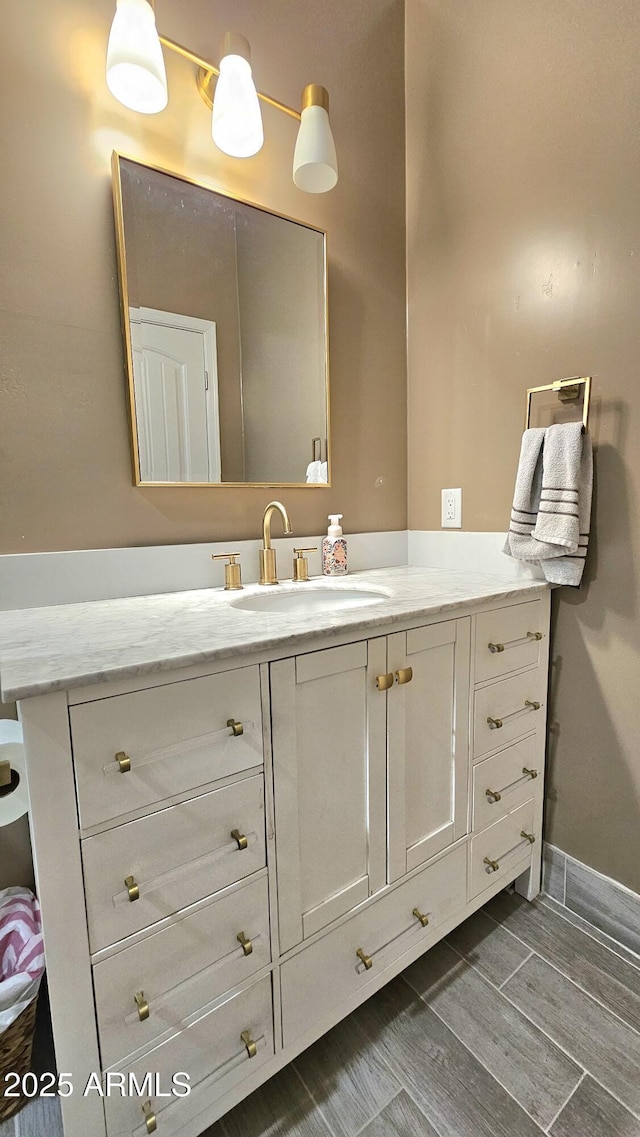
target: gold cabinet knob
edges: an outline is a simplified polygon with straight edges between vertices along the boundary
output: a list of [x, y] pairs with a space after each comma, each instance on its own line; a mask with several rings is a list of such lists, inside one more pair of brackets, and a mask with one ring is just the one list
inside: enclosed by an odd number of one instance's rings
[[232, 734], [235, 737], [243, 736], [244, 728], [242, 723], [231, 718], [227, 722], [227, 726], [231, 728]]
[[418, 907], [414, 907], [412, 911], [412, 915], [419, 921], [422, 927], [426, 927], [429, 923], [429, 919], [428, 915], [421, 913]]
[[243, 930], [237, 934], [237, 939], [241, 945], [243, 949], [244, 955], [247, 956], [252, 953], [253, 949], [253, 945], [251, 939], [247, 938]]
[[139, 991], [134, 995], [134, 999], [138, 1012], [139, 1021], [142, 1022], [148, 1019], [150, 1014], [150, 1010], [148, 1002], [145, 999], [143, 991]]
[[395, 675], [396, 682], [400, 685], [404, 685], [412, 681], [413, 675], [412, 667], [405, 668], [396, 670]]
[[366, 954], [362, 948], [358, 948], [356, 952], [357, 957], [361, 960], [364, 965], [365, 969], [368, 970], [372, 968], [373, 964], [371, 957]]
[[246, 1048], [249, 1058], [255, 1057], [257, 1053], [257, 1043], [252, 1039], [250, 1030], [245, 1030], [241, 1032], [240, 1037]]
[[490, 804], [500, 801], [502, 796], [499, 791], [493, 791], [490, 789], [486, 789], [485, 794], [490, 800]]
[[504, 652], [506, 646], [502, 643], [495, 643], [489, 642], [488, 647], [489, 651], [493, 653], [499, 653]]
[[536, 839], [534, 834], [525, 832], [524, 829], [521, 833], [521, 837], [529, 841], [530, 845], [534, 843]]
[[154, 1114], [150, 1100], [147, 1100], [142, 1106], [142, 1111], [144, 1116], [147, 1133], [152, 1134], [157, 1130], [157, 1122], [155, 1114]]
[[535, 711], [538, 711], [541, 707], [541, 703], [537, 701], [525, 700], [525, 706], [530, 708]]
[[503, 721], [498, 718], [487, 717], [487, 722], [491, 730], [492, 729], [501, 729], [503, 726]]
[[540, 641], [543, 637], [543, 633], [538, 631], [534, 632], [527, 631], [526, 636], [531, 639], [536, 641]]
[[524, 767], [523, 766], [522, 771], [523, 775], [528, 775], [532, 780], [538, 777], [538, 770]]
[[225, 566], [225, 590], [237, 590], [243, 588], [240, 563], [236, 563], [236, 558], [240, 558], [240, 552], [230, 553], [215, 554], [211, 555], [211, 560], [222, 559], [228, 559], [228, 563]]
[[235, 829], [231, 831], [231, 837], [237, 842], [238, 850], [245, 850], [248, 846], [248, 840], [246, 835], [240, 833], [239, 829]]
[[128, 875], [124, 881], [125, 887], [127, 888], [129, 901], [134, 902], [138, 900], [140, 895], [139, 887], [132, 875]]
[[376, 676], [376, 685], [377, 689], [383, 691], [388, 689], [393, 686], [394, 678], [393, 673], [388, 673], [381, 675]]
[[499, 862], [493, 860], [486, 856], [482, 862], [488, 866], [487, 872], [494, 872], [498, 871], [499, 867]]
[[120, 773], [125, 773], [131, 771], [131, 759], [123, 750], [115, 754], [115, 759], [118, 764]]

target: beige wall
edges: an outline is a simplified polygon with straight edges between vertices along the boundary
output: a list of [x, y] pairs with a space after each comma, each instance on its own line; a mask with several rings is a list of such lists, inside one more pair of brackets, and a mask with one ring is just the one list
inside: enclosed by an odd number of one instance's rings
[[157, 0], [158, 25], [165, 34], [216, 60], [225, 30], [240, 29], [251, 39], [257, 85], [296, 107], [305, 82], [318, 81], [330, 89], [332, 118], [340, 159], [340, 182], [331, 195], [306, 195], [292, 186], [291, 166], [296, 124], [268, 107], [264, 112], [266, 145], [256, 158], [243, 162], [223, 157], [211, 144], [209, 113], [196, 92], [194, 67], [167, 52], [170, 104], [162, 114], [147, 118], [125, 110], [109, 95], [104, 82], [104, 53], [113, 10], [112, 0], [23, 0], [4, 14], [0, 76], [5, 124], [3, 144], [4, 285], [1, 297], [0, 553], [256, 537], [270, 490], [194, 489], [135, 489], [132, 484], [118, 299], [109, 163], [112, 149], [197, 178], [328, 230], [334, 486], [330, 489], [281, 491], [298, 535], [322, 531], [330, 510], [344, 512], [346, 531], [400, 529], [406, 526], [406, 462], [403, 33], [403, 0], [215, 0]]
[[407, 148], [409, 328], [409, 527], [438, 528], [440, 487], [463, 486], [463, 525], [470, 530], [507, 529], [527, 387], [576, 373], [595, 376], [591, 432], [597, 446], [594, 539], [581, 592], [562, 589], [555, 597], [547, 838], [569, 853], [640, 892], [640, 579], [640, 387], [637, 374], [640, 357], [640, 8], [635, 0], [482, 0], [407, 0]]

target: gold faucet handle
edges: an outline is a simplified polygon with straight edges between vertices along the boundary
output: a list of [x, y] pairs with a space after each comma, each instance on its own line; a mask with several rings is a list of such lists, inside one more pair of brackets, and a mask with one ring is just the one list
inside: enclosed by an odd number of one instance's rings
[[239, 552], [232, 553], [212, 554], [211, 560], [222, 559], [228, 559], [228, 563], [225, 566], [225, 590], [237, 590], [243, 588], [240, 563], [236, 563], [236, 558], [241, 557]]
[[294, 548], [293, 573], [293, 580], [303, 582], [309, 580], [308, 569], [308, 558], [302, 554], [317, 550], [317, 546], [313, 547], [299, 548]]

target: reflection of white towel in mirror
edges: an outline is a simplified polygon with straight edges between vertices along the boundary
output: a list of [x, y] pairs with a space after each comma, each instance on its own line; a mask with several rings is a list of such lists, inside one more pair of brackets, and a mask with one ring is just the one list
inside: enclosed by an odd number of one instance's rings
[[306, 477], [307, 484], [327, 484], [328, 479], [327, 466], [327, 462], [313, 461], [307, 466]]

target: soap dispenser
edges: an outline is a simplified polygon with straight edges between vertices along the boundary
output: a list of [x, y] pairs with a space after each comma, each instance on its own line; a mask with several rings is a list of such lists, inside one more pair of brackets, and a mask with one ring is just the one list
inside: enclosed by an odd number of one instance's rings
[[348, 571], [347, 552], [347, 543], [340, 524], [343, 514], [329, 515], [329, 523], [328, 532], [322, 543], [322, 558], [323, 574], [329, 576], [339, 576], [346, 575]]

